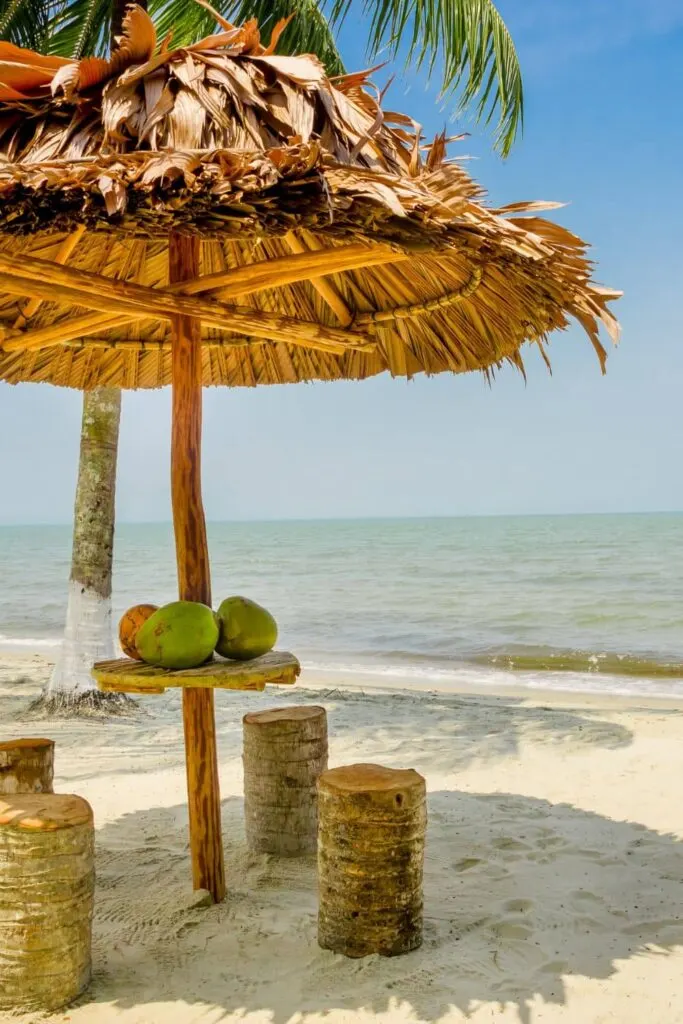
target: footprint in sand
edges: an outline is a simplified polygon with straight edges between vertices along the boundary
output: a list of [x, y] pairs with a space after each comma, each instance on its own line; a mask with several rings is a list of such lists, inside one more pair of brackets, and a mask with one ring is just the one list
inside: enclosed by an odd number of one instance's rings
[[514, 899], [506, 902], [503, 906], [504, 912], [511, 914], [528, 914], [533, 910], [534, 904], [532, 900], [518, 899]]
[[525, 940], [531, 937], [534, 930], [532, 926], [524, 921], [524, 917], [534, 909], [534, 902], [527, 899], [517, 898], [506, 901], [502, 906], [502, 910], [505, 915], [515, 915], [508, 917], [504, 917], [493, 925], [493, 930], [499, 938], [515, 940]]
[[566, 847], [567, 844], [564, 838], [555, 834], [551, 833], [550, 834], [542, 835], [537, 841], [535, 846], [539, 849], [546, 850], [561, 847]]
[[566, 961], [560, 960], [554, 960], [556, 961], [551, 961], [543, 965], [540, 969], [543, 973], [547, 973], [557, 975], [562, 975], [568, 972], [568, 965]]
[[453, 864], [455, 871], [461, 873], [470, 870], [478, 865], [482, 864], [484, 862], [479, 858], [465, 858]]
[[570, 893], [571, 898], [577, 903], [583, 906], [593, 904], [603, 904], [604, 900], [595, 894], [587, 890], [579, 889]]
[[508, 860], [517, 859], [529, 855], [531, 849], [528, 844], [511, 836], [501, 836], [492, 840], [491, 846], [496, 850], [503, 852]]
[[493, 930], [496, 935], [501, 938], [508, 939], [525, 940], [531, 937], [534, 931], [532, 927], [515, 920], [503, 920], [493, 925]]

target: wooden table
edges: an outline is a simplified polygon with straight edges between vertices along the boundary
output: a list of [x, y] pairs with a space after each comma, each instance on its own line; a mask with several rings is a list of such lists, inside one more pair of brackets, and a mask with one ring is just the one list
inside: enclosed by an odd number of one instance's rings
[[[167, 670], [126, 658], [96, 663], [91, 670], [99, 689], [106, 692], [145, 694], [162, 694], [168, 688], [181, 688], [183, 696], [190, 825], [190, 840], [194, 889], [209, 889], [217, 903], [225, 897], [225, 879], [221, 830], [216, 741], [213, 710], [213, 689], [263, 691], [267, 685], [293, 685], [300, 674], [300, 664], [292, 654], [285, 652], [271, 652], [263, 657], [246, 662], [231, 661], [215, 657], [212, 661], [195, 669], [183, 670]], [[204, 695], [209, 703], [197, 703], [207, 714], [192, 716], [193, 706]]]
[[233, 661], [217, 658], [195, 669], [171, 670], [151, 666], [142, 662], [124, 658], [96, 663], [92, 669], [92, 675], [101, 691], [142, 694], [161, 694], [168, 688], [205, 688], [252, 691], [263, 691], [266, 685], [293, 685], [300, 674], [300, 664], [292, 654], [285, 652], [271, 652], [262, 657], [246, 662]]

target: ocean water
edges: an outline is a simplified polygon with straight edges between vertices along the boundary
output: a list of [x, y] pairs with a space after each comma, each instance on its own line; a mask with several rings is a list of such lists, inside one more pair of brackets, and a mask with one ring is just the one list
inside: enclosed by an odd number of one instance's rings
[[[432, 689], [517, 686], [651, 695], [683, 695], [683, 514], [529, 517], [209, 524], [209, 537], [215, 604], [229, 594], [242, 593], [270, 607], [280, 624], [281, 645], [297, 653], [307, 669], [360, 676], [383, 685], [400, 684]], [[71, 538], [69, 527], [0, 527], [0, 647], [50, 652], [58, 642], [64, 621]], [[168, 524], [123, 525], [117, 528], [113, 601], [117, 618], [127, 606], [140, 602], [164, 603], [176, 597], [172, 527]]]

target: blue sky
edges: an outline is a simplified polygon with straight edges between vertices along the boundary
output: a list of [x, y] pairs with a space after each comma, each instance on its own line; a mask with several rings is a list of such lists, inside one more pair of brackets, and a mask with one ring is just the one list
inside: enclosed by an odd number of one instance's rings
[[[211, 390], [205, 393], [204, 489], [207, 515], [210, 519], [631, 511], [683, 509], [683, 423], [680, 394], [683, 383], [683, 118], [683, 5], [677, 0], [504, 0], [500, 5], [519, 50], [525, 74], [526, 130], [512, 157], [504, 163], [491, 150], [490, 137], [475, 131], [461, 149], [476, 158], [469, 166], [496, 203], [525, 199], [556, 199], [571, 204], [553, 215], [593, 243], [598, 279], [626, 292], [616, 307], [624, 328], [620, 348], [610, 353], [607, 377], [601, 377], [591, 346], [576, 329], [553, 336], [553, 377], [530, 352], [527, 384], [512, 371], [503, 371], [490, 388], [480, 376], [393, 381], [385, 377], [358, 384], [311, 385], [241, 391]], [[78, 452], [81, 396], [46, 386], [0, 387], [0, 495], [0, 522], [70, 522]], [[121, 520], [168, 520], [169, 395], [167, 391], [124, 395], [117, 513]], [[419, 74], [397, 78], [390, 93], [393, 104], [411, 113], [433, 134], [450, 116]], [[342, 45], [349, 67], [366, 66], [362, 20], [354, 16], [342, 31]]]

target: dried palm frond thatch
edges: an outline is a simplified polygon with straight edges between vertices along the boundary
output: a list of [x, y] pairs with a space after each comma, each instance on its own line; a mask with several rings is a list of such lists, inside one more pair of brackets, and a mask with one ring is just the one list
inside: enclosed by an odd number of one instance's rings
[[[157, 41], [153, 23], [141, 9], [132, 7], [113, 58], [65, 62], [0, 43], [0, 377], [8, 381], [43, 380], [85, 389], [103, 385], [150, 388], [170, 382], [169, 317], [184, 312], [203, 321], [203, 383], [232, 385], [365, 377], [387, 370], [396, 375], [489, 369], [509, 360], [521, 368], [520, 346], [529, 339], [545, 353], [546, 336], [575, 317], [586, 330], [604, 365], [598, 322], [616, 338], [617, 325], [607, 303], [620, 294], [594, 285], [583, 241], [537, 214], [557, 204], [517, 203], [498, 210], [485, 207], [481, 190], [458, 163], [446, 159], [446, 138], [425, 144], [418, 124], [405, 115], [384, 110], [367, 71], [330, 81], [315, 56], [277, 56], [278, 27], [265, 47], [254, 21], [237, 28], [223, 22], [218, 33], [178, 50]], [[202, 276], [181, 289], [168, 287], [168, 232], [196, 232], [202, 237]]]

